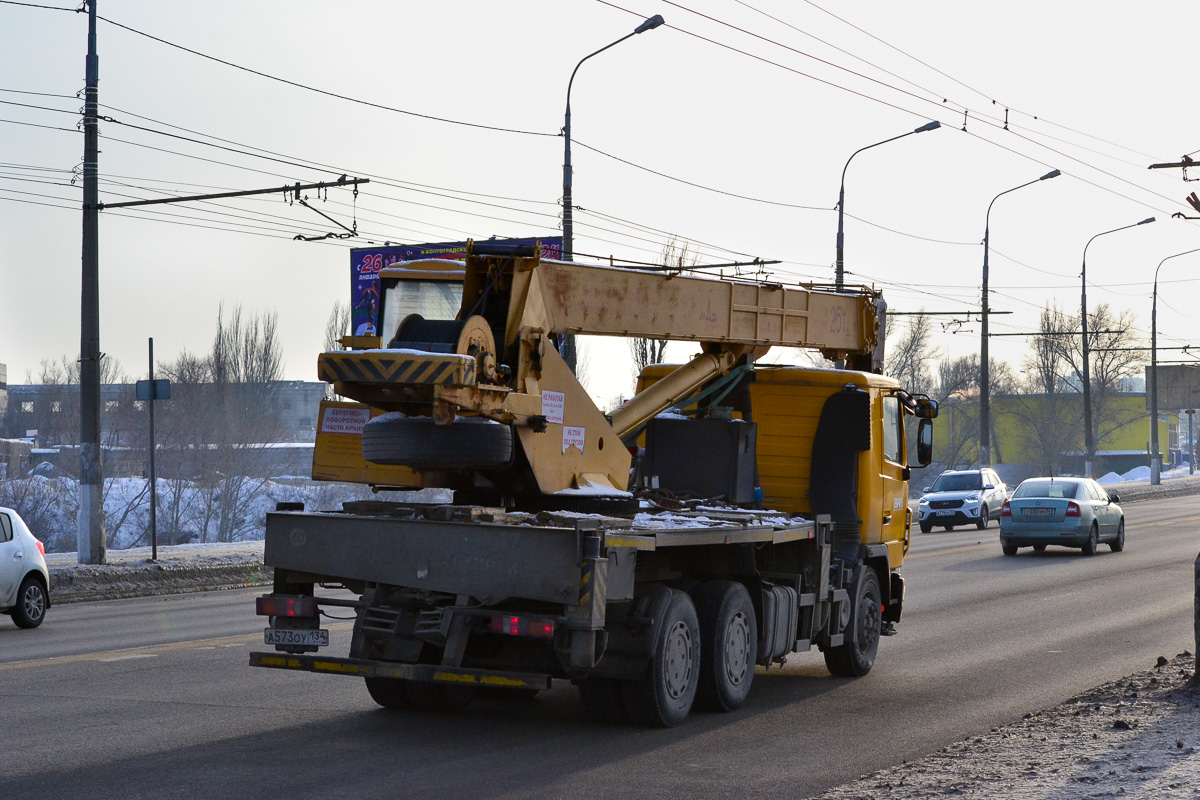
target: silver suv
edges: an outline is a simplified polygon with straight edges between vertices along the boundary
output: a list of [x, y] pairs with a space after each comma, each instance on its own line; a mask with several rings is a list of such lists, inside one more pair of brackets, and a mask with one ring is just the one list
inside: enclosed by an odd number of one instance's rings
[[999, 519], [1003, 504], [1007, 497], [1007, 488], [992, 468], [970, 470], [954, 470], [943, 472], [930, 487], [925, 487], [918, 508], [918, 524], [923, 533], [929, 533], [936, 524], [950, 531], [957, 525], [975, 524], [980, 530], [986, 528], [992, 518]]

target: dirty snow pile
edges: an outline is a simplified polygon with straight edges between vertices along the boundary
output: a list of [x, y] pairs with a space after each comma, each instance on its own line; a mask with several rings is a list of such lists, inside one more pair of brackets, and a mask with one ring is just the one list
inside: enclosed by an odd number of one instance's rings
[[48, 553], [46, 559], [51, 579], [51, 597], [55, 604], [229, 589], [269, 584], [274, 572], [263, 565], [263, 541], [222, 544], [195, 544], [158, 547], [156, 560], [152, 560], [152, 548], [146, 547], [107, 551], [105, 565], [78, 565], [76, 553]]
[[1154, 669], [1101, 686], [1051, 709], [1027, 715], [1023, 720], [947, 747], [923, 759], [884, 770], [820, 794], [810, 800], [932, 800], [955, 797], [970, 800], [1086, 800], [1120, 797], [1124, 800], [1197, 800], [1200, 796], [1200, 684], [1190, 680], [1195, 668], [1195, 657], [1185, 652], [1170, 661], [1160, 657]]
[[[1142, 481], [1149, 481], [1151, 476], [1150, 467], [1143, 465], [1134, 468], [1122, 474], [1109, 472], [1097, 479], [1098, 484], [1106, 485]], [[1191, 474], [1189, 464], [1185, 461], [1181, 466], [1171, 469], [1163, 470], [1160, 477], [1164, 480], [1187, 477]]]

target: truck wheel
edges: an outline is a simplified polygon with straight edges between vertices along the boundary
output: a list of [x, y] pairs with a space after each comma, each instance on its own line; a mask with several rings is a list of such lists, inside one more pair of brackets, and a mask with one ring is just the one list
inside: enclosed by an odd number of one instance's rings
[[437, 425], [432, 418], [384, 415], [371, 420], [364, 428], [362, 436], [362, 458], [371, 463], [439, 469], [482, 468], [504, 466], [511, 461], [513, 454], [513, 434], [510, 426], [479, 417], [460, 418], [448, 425]]
[[436, 712], [457, 711], [466, 708], [475, 697], [476, 686], [450, 686], [441, 684], [412, 681], [406, 681], [407, 695], [412, 707], [422, 711]]
[[622, 688], [625, 708], [634, 723], [650, 727], [670, 727], [682, 722], [691, 710], [699, 680], [701, 655], [700, 650], [701, 640], [695, 607], [687, 594], [673, 589], [663, 615], [662, 622], [655, 634], [654, 648], [645, 678], [626, 682]]
[[845, 632], [844, 644], [827, 649], [824, 654], [827, 667], [833, 675], [841, 677], [860, 677], [866, 675], [871, 669], [877, 653], [881, 632], [882, 615], [880, 585], [874, 570], [863, 564], [855, 591], [850, 624]]
[[28, 575], [22, 582], [17, 594], [17, 603], [11, 613], [13, 621], [18, 627], [29, 629], [38, 627], [44, 619], [47, 606], [47, 599], [45, 590], [41, 583], [32, 575]]
[[628, 722], [629, 718], [625, 710], [623, 697], [622, 682], [615, 678], [586, 678], [578, 687], [581, 701], [588, 717], [594, 721], [607, 724], [619, 724]]
[[1098, 526], [1094, 522], [1090, 529], [1088, 538], [1082, 547], [1082, 555], [1089, 556], [1095, 555], [1099, 543]]
[[699, 707], [711, 711], [731, 711], [739, 707], [748, 695], [754, 675], [757, 644], [757, 626], [753, 603], [744, 585], [736, 582], [715, 581], [702, 584], [693, 595], [699, 624], [701, 647], [699, 679], [696, 702]]
[[391, 678], [366, 677], [365, 681], [367, 689], [372, 699], [380, 706], [390, 709], [410, 709], [414, 707], [407, 693], [407, 680]]
[[990, 520], [988, 507], [984, 504], [980, 510], [980, 514], [976, 524], [978, 529], [982, 530], [988, 527]]

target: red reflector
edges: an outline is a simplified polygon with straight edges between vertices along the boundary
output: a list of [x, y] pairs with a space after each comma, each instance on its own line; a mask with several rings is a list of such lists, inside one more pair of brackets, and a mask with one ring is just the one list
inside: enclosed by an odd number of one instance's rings
[[554, 622], [551, 620], [535, 620], [530, 622], [529, 627], [529, 636], [537, 638], [552, 638], [554, 634]]
[[1081, 517], [1081, 510], [1079, 505], [1073, 501], [1068, 503], [1068, 504], [1065, 516], [1070, 517]]
[[35, 540], [38, 549], [40, 554], [44, 557], [45, 555], [45, 548], [43, 543], [39, 540]]
[[1001, 514], [1002, 517], [1011, 517], [1011, 510], [1009, 501], [1005, 500], [1002, 507]]
[[269, 595], [256, 598], [256, 613], [259, 615], [281, 617], [317, 617], [317, 609], [315, 598], [308, 596], [291, 597], [287, 596], [274, 596]]
[[540, 638], [552, 638], [554, 634], [554, 620], [524, 618], [519, 616], [505, 615], [496, 615], [491, 618], [491, 632], [499, 634]]

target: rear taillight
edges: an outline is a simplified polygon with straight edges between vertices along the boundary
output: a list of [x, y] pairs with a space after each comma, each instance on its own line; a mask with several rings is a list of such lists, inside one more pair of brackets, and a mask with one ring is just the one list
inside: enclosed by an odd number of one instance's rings
[[45, 556], [45, 548], [43, 543], [39, 540], [34, 539], [39, 552], [44, 559]]
[[1068, 503], [1065, 515], [1067, 517], [1081, 517], [1081, 507], [1075, 502], [1072, 501]]
[[491, 618], [491, 632], [500, 634], [538, 638], [552, 638], [554, 634], [555, 624], [553, 619], [523, 617], [512, 615], [496, 615]]
[[256, 611], [258, 615], [289, 618], [304, 617], [315, 617], [319, 614], [314, 596], [278, 596], [266, 595], [256, 598]]
[[1010, 502], [1007, 500], [1005, 500], [1002, 506], [1001, 513], [1001, 517], [1011, 517], [1011, 513]]

